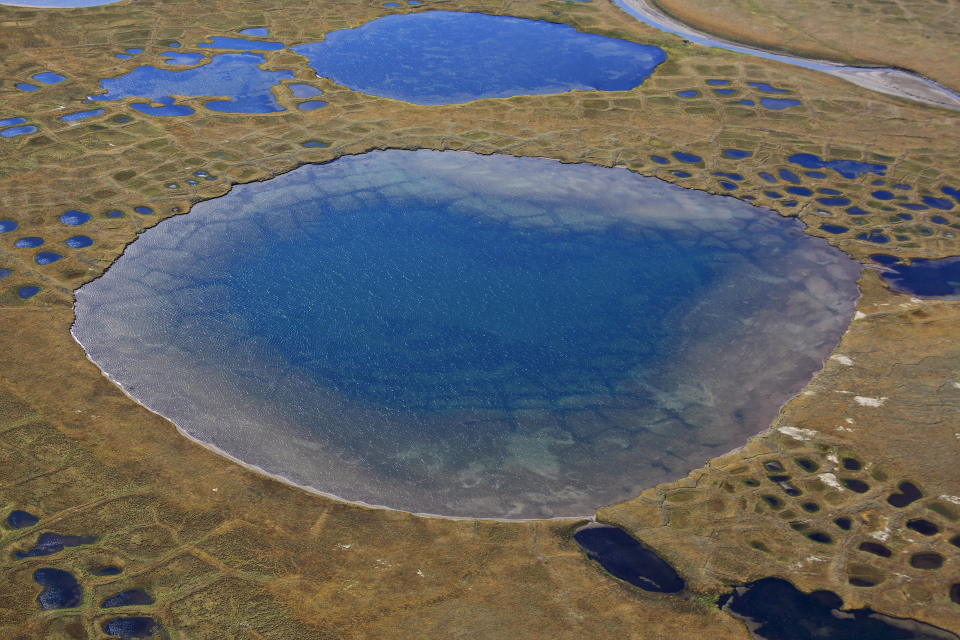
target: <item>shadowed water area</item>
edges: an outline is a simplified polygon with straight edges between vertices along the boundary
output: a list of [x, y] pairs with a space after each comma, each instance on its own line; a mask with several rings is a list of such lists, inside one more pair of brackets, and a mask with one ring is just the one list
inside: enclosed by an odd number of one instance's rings
[[835, 346], [853, 314], [859, 265], [823, 241], [804, 235], [801, 223], [735, 200], [689, 190], [617, 169], [455, 152], [389, 151], [304, 167], [266, 182], [236, 187], [224, 198], [197, 204], [189, 215], [166, 220], [140, 236], [102, 278], [78, 290], [74, 334], [104, 371], [140, 402], [172, 420], [186, 433], [250, 465], [335, 496], [412, 511], [461, 516], [513, 517], [580, 516], [682, 475], [767, 427], [783, 403], [803, 387]]

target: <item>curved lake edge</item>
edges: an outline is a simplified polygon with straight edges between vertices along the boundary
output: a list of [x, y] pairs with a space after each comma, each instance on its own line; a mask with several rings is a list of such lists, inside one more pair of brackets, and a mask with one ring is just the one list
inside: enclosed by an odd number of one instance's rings
[[172, 425], [181, 436], [218, 456], [226, 459], [258, 475], [266, 477], [310, 494], [319, 496], [342, 503], [375, 510], [395, 511], [423, 518], [459, 521], [484, 521], [514, 523], [545, 521], [562, 521], [577, 522], [586, 521], [595, 522], [595, 515], [573, 516], [559, 516], [548, 518], [508, 518], [456, 516], [408, 511], [384, 505], [379, 505], [357, 500], [350, 500], [331, 493], [322, 491], [311, 486], [298, 484], [280, 475], [269, 472], [258, 466], [243, 461], [212, 444], [202, 441], [183, 429], [172, 420], [152, 408], [133, 396], [120, 384], [106, 372], [101, 369], [99, 364], [92, 358], [71, 328], [71, 337], [84, 351], [86, 359], [98, 368], [101, 374], [122, 392], [128, 399]]
[[754, 44], [748, 44], [726, 39], [721, 36], [701, 31], [662, 11], [654, 4], [645, 0], [610, 0], [626, 13], [645, 24], [665, 32], [692, 39], [696, 44], [720, 48], [820, 71], [846, 80], [861, 87], [878, 92], [953, 110], [960, 110], [960, 96], [937, 82], [914, 71], [890, 66], [848, 65], [825, 59], [807, 58], [773, 50], [764, 49]]
[[[199, 439], [189, 433], [174, 421], [135, 397], [96, 362], [75, 333], [76, 315], [70, 329], [71, 338], [83, 349], [86, 359], [96, 366], [102, 375], [118, 388], [126, 397], [174, 426], [178, 433], [207, 450], [240, 465], [250, 471], [304, 491], [343, 503], [371, 509], [396, 511], [420, 517], [451, 520], [466, 520], [508, 522], [526, 522], [558, 520], [575, 522], [580, 521], [596, 522], [596, 512], [603, 508], [632, 499], [636, 496], [596, 507], [591, 514], [547, 517], [519, 518], [488, 516], [448, 515], [421, 512], [371, 503], [360, 500], [352, 500], [302, 484], [239, 459], [216, 446]], [[855, 311], [834, 345], [819, 367], [811, 373], [809, 380], [779, 406], [777, 413], [766, 428], [748, 436], [745, 441], [726, 452], [708, 458], [704, 463], [677, 477], [681, 479], [714, 460], [744, 449], [753, 438], [770, 435], [778, 431], [776, 421], [788, 404], [803, 394], [812, 382], [824, 372], [827, 364], [847, 333], [856, 316]], [[802, 232], [810, 238], [827, 242], [825, 238], [806, 233], [811, 227], [794, 215], [786, 215], [770, 208], [742, 200], [731, 194], [714, 194], [705, 190], [679, 185], [655, 176], [646, 176], [621, 165], [609, 167], [588, 162], [568, 162], [541, 156], [515, 156], [511, 154], [474, 154], [470, 152], [448, 151], [452, 153], [469, 153], [473, 155], [502, 155], [517, 159], [531, 158], [558, 164], [585, 165], [605, 169], [621, 169], [629, 171], [642, 178], [654, 178], [668, 185], [713, 196], [724, 196], [784, 218], [793, 218], [804, 225]], [[230, 190], [220, 196], [200, 201], [205, 202], [224, 198], [233, 192], [234, 187], [266, 182], [306, 166], [327, 165], [340, 159], [366, 155], [375, 151], [389, 151], [389, 149], [376, 149], [356, 154], [346, 154], [324, 162], [304, 162], [268, 178], [230, 185]], [[100, 280], [126, 252], [126, 248], [134, 244], [135, 237], [102, 273], [84, 285]], [[854, 309], [863, 295], [860, 285], [861, 276], [856, 280], [857, 294], [853, 302]], [[858, 261], [838, 247], [831, 245], [831, 249], [837, 251], [852, 261]], [[189, 214], [190, 210], [167, 217], [157, 222]], [[860, 273], [868, 266], [861, 264]], [[415, 151], [408, 149], [396, 149], [396, 151]], [[75, 289], [74, 294], [74, 314], [76, 304]], [[658, 483], [646, 488], [652, 488], [663, 483]], [[422, 149], [443, 153], [439, 150]], [[147, 232], [146, 228], [137, 237]]]

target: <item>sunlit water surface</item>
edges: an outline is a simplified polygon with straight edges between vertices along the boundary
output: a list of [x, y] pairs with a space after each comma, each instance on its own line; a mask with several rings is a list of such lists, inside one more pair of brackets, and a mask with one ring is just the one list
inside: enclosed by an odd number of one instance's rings
[[767, 427], [785, 401], [801, 390], [837, 343], [853, 313], [859, 265], [821, 240], [804, 235], [799, 222], [727, 197], [691, 191], [620, 169], [454, 152], [388, 151], [308, 166], [265, 182], [241, 186], [145, 232], [103, 276], [77, 291], [75, 335], [105, 372], [140, 402], [174, 421], [190, 436], [294, 483], [354, 501], [441, 515], [521, 518], [583, 515], [689, 471]]

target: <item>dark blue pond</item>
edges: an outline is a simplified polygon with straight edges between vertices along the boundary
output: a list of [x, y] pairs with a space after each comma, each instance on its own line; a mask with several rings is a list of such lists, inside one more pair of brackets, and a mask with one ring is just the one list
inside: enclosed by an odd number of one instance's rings
[[[826, 161], [813, 154], [801, 153], [792, 155], [787, 160], [808, 169], [827, 168], [835, 171], [845, 178], [853, 179], [861, 175], [870, 173], [883, 176], [888, 168], [886, 165], [874, 164], [850, 160], [834, 160]], [[877, 181], [873, 184], [883, 185], [883, 181]]]
[[791, 194], [801, 196], [809, 196], [813, 194], [813, 191], [805, 187], [794, 186], [786, 187], [786, 191]]
[[685, 91], [681, 91], [676, 94], [678, 97], [685, 98], [695, 97], [695, 96], [699, 95], [699, 92], [695, 90], [689, 90]]
[[0, 279], [2, 279], [8, 277], [12, 274], [12, 270], [8, 269], [0, 269]]
[[715, 89], [714, 92], [720, 95], [729, 95], [735, 93], [736, 91], [732, 89]]
[[677, 177], [683, 178], [687, 178], [691, 177], [691, 174], [687, 172], [679, 171], [675, 171], [671, 173]]
[[311, 141], [307, 141], [303, 143], [303, 147], [314, 148], [323, 148], [329, 146], [329, 144], [320, 141], [312, 140]]
[[671, 163], [670, 162], [667, 158], [660, 156], [654, 155], [650, 157], [655, 163], [663, 165]]
[[[852, 315], [860, 264], [803, 232], [801, 223], [739, 202], [613, 169], [503, 156], [400, 151], [373, 153], [302, 168], [269, 181], [236, 187], [226, 197], [198, 204], [189, 217], [172, 217], [141, 236], [102, 278], [78, 290], [76, 335], [95, 361], [144, 404], [170, 418], [192, 435], [290, 480], [341, 496], [418, 512], [515, 517], [585, 514], [665, 477], [675, 477], [766, 427], [784, 401], [804, 387], [845, 329]], [[711, 402], [688, 397], [682, 426], [669, 409], [694, 384]], [[742, 367], [725, 355], [733, 343], [756, 355], [757, 367]], [[831, 285], [812, 296], [793, 270], [801, 268]], [[780, 331], [796, 324], [819, 327], [800, 342], [782, 340]], [[115, 342], [111, 327], [135, 326], [144, 336]], [[743, 331], [752, 314], [762, 314], [764, 331]], [[142, 300], [124, 290], [151, 291]], [[142, 285], [158, 277], [169, 285]], [[695, 310], [710, 303], [709, 317]], [[764, 363], [778, 363], [775, 376]]]
[[927, 297], [956, 299], [960, 298], [960, 258], [956, 257], [935, 260], [913, 259], [910, 265], [896, 263], [897, 259], [890, 256], [870, 256], [873, 260], [884, 264], [884, 269], [880, 273], [881, 277], [896, 291], [920, 297]]
[[14, 117], [3, 120], [0, 120], [0, 127], [5, 127], [22, 124], [26, 122], [26, 119], [22, 117]]
[[76, 249], [88, 247], [92, 245], [93, 241], [90, 237], [82, 235], [77, 235], [69, 238], [65, 241], [66, 245], [70, 248]]
[[17, 89], [28, 92], [37, 90], [39, 87], [32, 85], [24, 83], [18, 83], [15, 85]]
[[59, 217], [60, 222], [68, 226], [80, 226], [87, 223], [92, 217], [90, 214], [76, 210], [68, 210]]
[[201, 61], [206, 59], [204, 55], [196, 53], [165, 52], [160, 54], [166, 64], [182, 66], [193, 66], [199, 64]]
[[314, 86], [306, 84], [288, 84], [287, 87], [295, 98], [309, 98], [318, 96], [323, 93], [320, 89]]
[[849, 230], [847, 227], [839, 226], [840, 225], [821, 224], [819, 228], [830, 233], [835, 234], [840, 234], [844, 233]]
[[729, 84], [730, 80], [714, 79], [708, 79], [706, 82], [711, 85], [716, 85], [721, 86]]
[[37, 127], [30, 125], [26, 125], [24, 126], [13, 127], [0, 130], [0, 137], [5, 138], [11, 138], [22, 135], [33, 133], [37, 131]]
[[123, 212], [118, 210], [114, 210], [107, 213], [106, 216], [112, 218], [118, 218], [123, 217], [124, 213]]
[[683, 152], [673, 152], [672, 154], [675, 159], [681, 162], [693, 164], [703, 162], [701, 157]]
[[101, 628], [108, 636], [121, 638], [121, 640], [130, 640], [144, 638], [148, 638], [154, 635], [160, 627], [152, 617], [123, 617], [113, 619], [104, 623]]
[[855, 238], [877, 244], [885, 244], [890, 242], [890, 238], [878, 231], [871, 231], [859, 234]]
[[753, 82], [748, 82], [747, 84], [758, 89], [763, 92], [778, 93], [788, 93], [791, 91], [773, 87], [767, 83]]
[[318, 74], [363, 93], [425, 105], [462, 103], [478, 99], [520, 95], [560, 93], [575, 89], [617, 91], [638, 87], [666, 57], [662, 49], [592, 34], [580, 33], [570, 26], [509, 17], [435, 11], [379, 18], [356, 28], [328, 33], [324, 41], [291, 47], [306, 58]]
[[951, 210], [954, 208], [954, 204], [949, 199], [930, 196], [922, 196], [921, 199], [923, 203], [931, 207], [943, 210]]
[[23, 287], [17, 290], [17, 295], [22, 299], [28, 299], [36, 295], [40, 291], [40, 287], [31, 286]]
[[574, 532], [573, 539], [590, 559], [595, 561], [610, 574], [643, 590], [660, 593], [676, 593], [685, 589], [685, 582], [669, 564], [622, 529], [609, 526], [589, 526]]
[[131, 606], [150, 605], [154, 603], [154, 599], [143, 589], [133, 589], [118, 593], [104, 600], [100, 608], [111, 608], [127, 606]]
[[833, 197], [829, 198], [817, 198], [816, 201], [820, 204], [826, 206], [845, 206], [850, 204], [851, 202], [848, 198], [838, 197]]
[[895, 196], [892, 192], [884, 190], [879, 190], [871, 193], [871, 196], [878, 200], [885, 201], [893, 200]]
[[774, 578], [767, 578], [735, 589], [733, 593], [722, 597], [717, 603], [723, 610], [750, 623], [750, 628], [754, 637], [766, 640], [940, 640], [956, 636], [939, 628], [915, 621], [889, 617], [873, 612], [870, 608], [842, 610], [843, 600], [833, 592], [820, 590], [806, 595], [787, 581]]
[[18, 529], [29, 527], [39, 523], [39, 518], [27, 512], [20, 510], [14, 510], [7, 516], [7, 524], [13, 528]]
[[733, 104], [748, 106], [755, 106], [755, 102], [747, 99], [748, 100], [742, 100], [735, 103]]
[[81, 120], [86, 118], [98, 116], [103, 114], [106, 110], [100, 109], [91, 110], [69, 114], [62, 116], [59, 120], [69, 122]]
[[800, 101], [788, 99], [761, 98], [760, 105], [771, 110], [783, 110], [791, 107], [801, 105]]
[[61, 551], [65, 548], [89, 544], [95, 542], [95, 537], [83, 537], [66, 535], [62, 535], [50, 532], [45, 532], [39, 536], [38, 541], [32, 549], [26, 552], [15, 552], [14, 556], [19, 559], [48, 556]]
[[323, 101], [316, 100], [318, 101], [307, 101], [299, 103], [297, 106], [298, 109], [308, 111], [317, 109], [325, 106], [329, 103]]
[[25, 237], [17, 240], [14, 244], [14, 248], [20, 248], [24, 249], [35, 248], [40, 246], [44, 244], [44, 239], [39, 237]]
[[[231, 100], [212, 100], [205, 103], [204, 107], [213, 111], [232, 113], [264, 113], [282, 111], [270, 89], [282, 80], [295, 78], [291, 71], [265, 71], [258, 66], [265, 62], [264, 55], [249, 53], [215, 55], [210, 63], [195, 68], [178, 71], [142, 66], [127, 74], [118, 78], [102, 80], [100, 87], [107, 93], [92, 97], [96, 101], [117, 100], [129, 97], [144, 97], [159, 103], [172, 95], [197, 96], [226, 96]], [[151, 113], [137, 106], [133, 105], [135, 109], [144, 113]], [[171, 114], [154, 113], [154, 115], [175, 115]]]
[[752, 156], [752, 152], [750, 152], [734, 149], [727, 149], [723, 151], [723, 155], [728, 158], [735, 159], [740, 159], [747, 158]]
[[239, 34], [243, 35], [255, 37], [267, 37], [269, 34], [268, 29], [264, 27], [258, 28], [249, 28], [241, 30]]
[[719, 181], [719, 183], [724, 189], [729, 190], [734, 190], [738, 188], [738, 186], [734, 183], [726, 181]]
[[786, 169], [779, 169], [778, 174], [781, 179], [791, 183], [800, 184], [800, 178], [794, 173]]
[[31, 78], [47, 85], [56, 84], [65, 80], [66, 80], [66, 77], [52, 72], [44, 72], [32, 76]]
[[33, 573], [33, 580], [44, 588], [36, 599], [42, 610], [66, 609], [78, 607], [82, 600], [82, 589], [72, 574], [66, 571], [52, 568], [40, 568]]
[[771, 191], [766, 191], [764, 192], [766, 196], [771, 198], [778, 199], [783, 197], [783, 195], [777, 192]]
[[777, 179], [772, 175], [766, 172], [759, 172], [759, 177], [769, 183], [776, 183]]
[[249, 40], [237, 38], [213, 36], [209, 38], [212, 42], [210, 43], [201, 43], [197, 45], [200, 48], [225, 49], [230, 50], [253, 51], [277, 51], [286, 47], [283, 43]]

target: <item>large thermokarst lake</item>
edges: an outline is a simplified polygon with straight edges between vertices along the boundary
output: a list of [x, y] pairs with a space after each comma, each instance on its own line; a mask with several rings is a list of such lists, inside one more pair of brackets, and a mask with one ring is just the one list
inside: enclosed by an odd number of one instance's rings
[[77, 291], [75, 335], [98, 365], [134, 398], [171, 420], [190, 436], [267, 472], [340, 498], [417, 512], [456, 516], [521, 518], [590, 515], [600, 506], [632, 497], [645, 488], [683, 475], [768, 427], [783, 403], [801, 390], [829, 356], [853, 315], [860, 264], [802, 231], [802, 223], [730, 198], [689, 190], [619, 169], [457, 152], [386, 151], [305, 167], [265, 182], [245, 185], [146, 231], [102, 277]]

